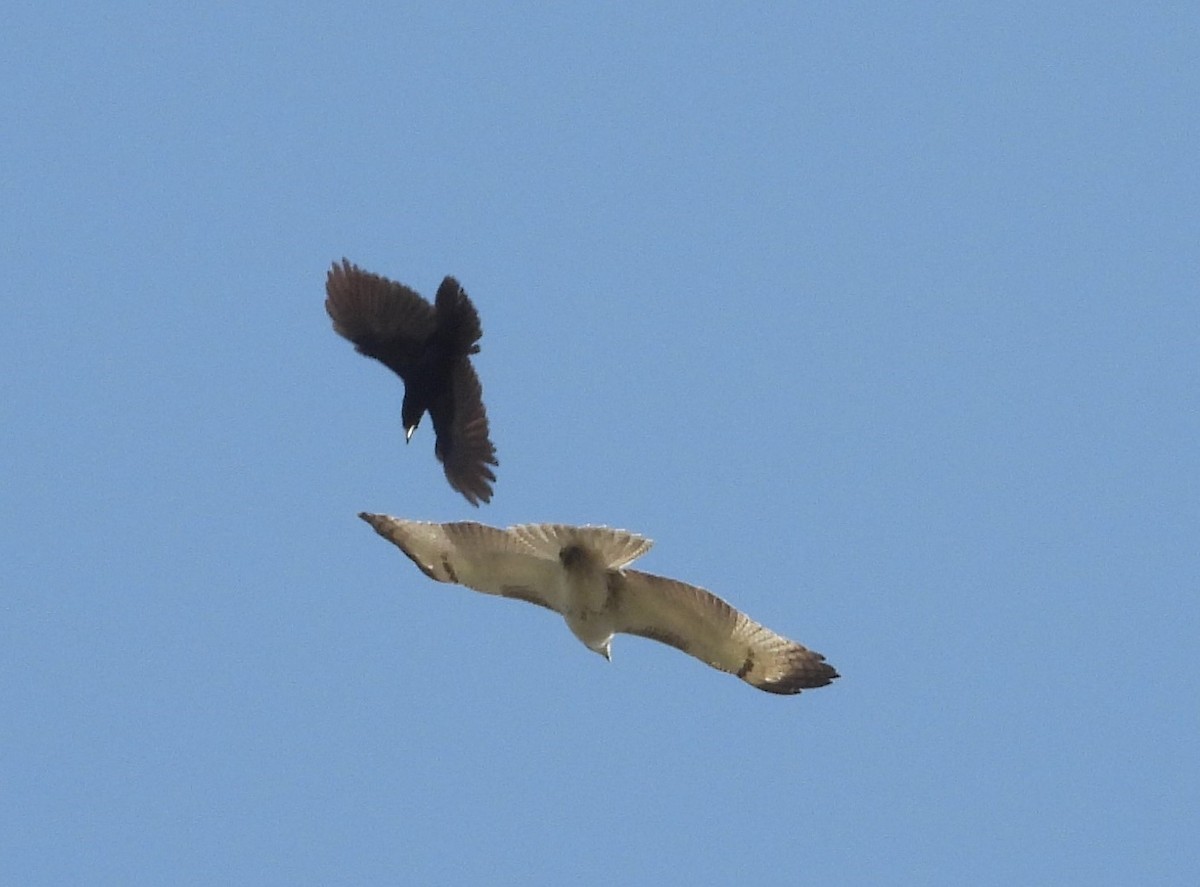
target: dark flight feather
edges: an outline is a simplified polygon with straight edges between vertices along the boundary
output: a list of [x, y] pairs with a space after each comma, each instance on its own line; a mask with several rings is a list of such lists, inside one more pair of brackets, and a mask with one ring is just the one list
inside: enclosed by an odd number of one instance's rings
[[362, 270], [345, 259], [340, 264], [334, 263], [327, 276], [325, 305], [336, 332], [354, 344], [357, 351], [382, 362], [406, 383], [401, 415], [407, 441], [427, 411], [436, 435], [435, 450], [450, 485], [474, 505], [490, 501], [495, 474], [489, 466], [498, 466], [482, 396], [482, 386], [468, 358], [478, 352], [482, 329], [476, 309], [458, 282], [448, 275], [441, 283], [433, 305], [408, 287]]

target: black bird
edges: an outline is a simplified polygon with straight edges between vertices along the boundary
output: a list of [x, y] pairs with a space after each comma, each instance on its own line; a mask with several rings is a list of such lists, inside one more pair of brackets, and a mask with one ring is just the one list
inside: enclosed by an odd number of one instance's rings
[[327, 276], [325, 305], [336, 332], [353, 343], [357, 351], [380, 361], [404, 379], [405, 389], [401, 414], [407, 443], [426, 411], [430, 414], [436, 436], [435, 449], [450, 485], [474, 505], [490, 501], [495, 474], [488, 466], [498, 466], [483, 402], [481, 385], [468, 356], [478, 352], [482, 330], [478, 314], [459, 282], [447, 275], [438, 289], [434, 306], [409, 287], [364, 271], [343, 258], [341, 265], [334, 263]]

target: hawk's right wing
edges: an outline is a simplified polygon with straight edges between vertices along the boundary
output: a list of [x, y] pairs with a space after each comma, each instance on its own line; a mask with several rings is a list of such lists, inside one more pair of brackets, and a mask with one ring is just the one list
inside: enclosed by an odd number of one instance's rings
[[463, 585], [481, 592], [528, 601], [561, 613], [562, 578], [564, 571], [558, 561], [544, 559], [512, 532], [473, 522], [435, 523], [405, 520], [385, 515], [361, 513], [360, 517], [367, 522], [382, 536], [395, 544], [428, 576], [437, 581]]

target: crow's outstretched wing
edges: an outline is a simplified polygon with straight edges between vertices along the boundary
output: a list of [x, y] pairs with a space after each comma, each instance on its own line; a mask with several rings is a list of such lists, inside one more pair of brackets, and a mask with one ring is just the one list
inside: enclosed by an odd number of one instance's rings
[[490, 501], [495, 474], [489, 466], [498, 466], [494, 446], [489, 437], [489, 424], [482, 398], [482, 386], [469, 360], [463, 356], [452, 368], [449, 389], [430, 404], [429, 411], [436, 435], [435, 452], [441, 462], [448, 482], [473, 505]]
[[335, 331], [353, 343], [360, 353], [379, 360], [404, 379], [417, 366], [436, 327], [435, 308], [416, 292], [403, 285], [362, 270], [344, 258], [340, 265], [335, 263], [326, 277], [326, 310], [333, 322]]

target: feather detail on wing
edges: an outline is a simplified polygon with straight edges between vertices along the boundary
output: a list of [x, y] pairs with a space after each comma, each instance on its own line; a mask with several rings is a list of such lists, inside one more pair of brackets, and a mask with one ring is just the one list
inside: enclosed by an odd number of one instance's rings
[[360, 517], [405, 553], [425, 575], [437, 581], [463, 585], [484, 593], [519, 599], [561, 612], [558, 577], [561, 571], [558, 563], [541, 558], [523, 541], [507, 531], [473, 522], [435, 523], [405, 520], [381, 514], [360, 513]]
[[336, 332], [353, 343], [359, 352], [377, 359], [402, 376], [410, 369], [421, 354], [426, 341], [434, 332], [436, 321], [434, 307], [412, 289], [383, 277], [362, 270], [343, 258], [341, 265], [335, 263], [328, 273], [326, 285], [327, 297], [325, 305]]
[[828, 684], [839, 675], [824, 660], [823, 656], [764, 627], [705, 589], [674, 580], [634, 570], [610, 574], [610, 590], [616, 631], [646, 637], [675, 647], [715, 668], [735, 675], [759, 689], [778, 694], [791, 694]]
[[490, 439], [489, 423], [482, 399], [482, 386], [469, 360], [464, 358], [457, 361], [452, 372], [450, 401], [431, 404], [430, 411], [436, 434], [435, 452], [442, 464], [448, 482], [473, 505], [490, 501], [495, 474], [487, 465], [498, 466], [494, 445]]
[[628, 531], [601, 526], [573, 526], [557, 524], [525, 524], [512, 527], [510, 531], [526, 542], [542, 556], [558, 562], [564, 550], [576, 545], [585, 549], [598, 561], [600, 566], [612, 569], [622, 568], [650, 549], [653, 543], [650, 539]]
[[480, 349], [477, 343], [482, 336], [481, 322], [477, 310], [457, 280], [451, 276], [446, 276], [440, 285], [435, 297], [435, 309], [438, 326], [445, 330], [452, 331], [452, 339], [447, 345], [453, 353], [464, 355], [478, 353]]

